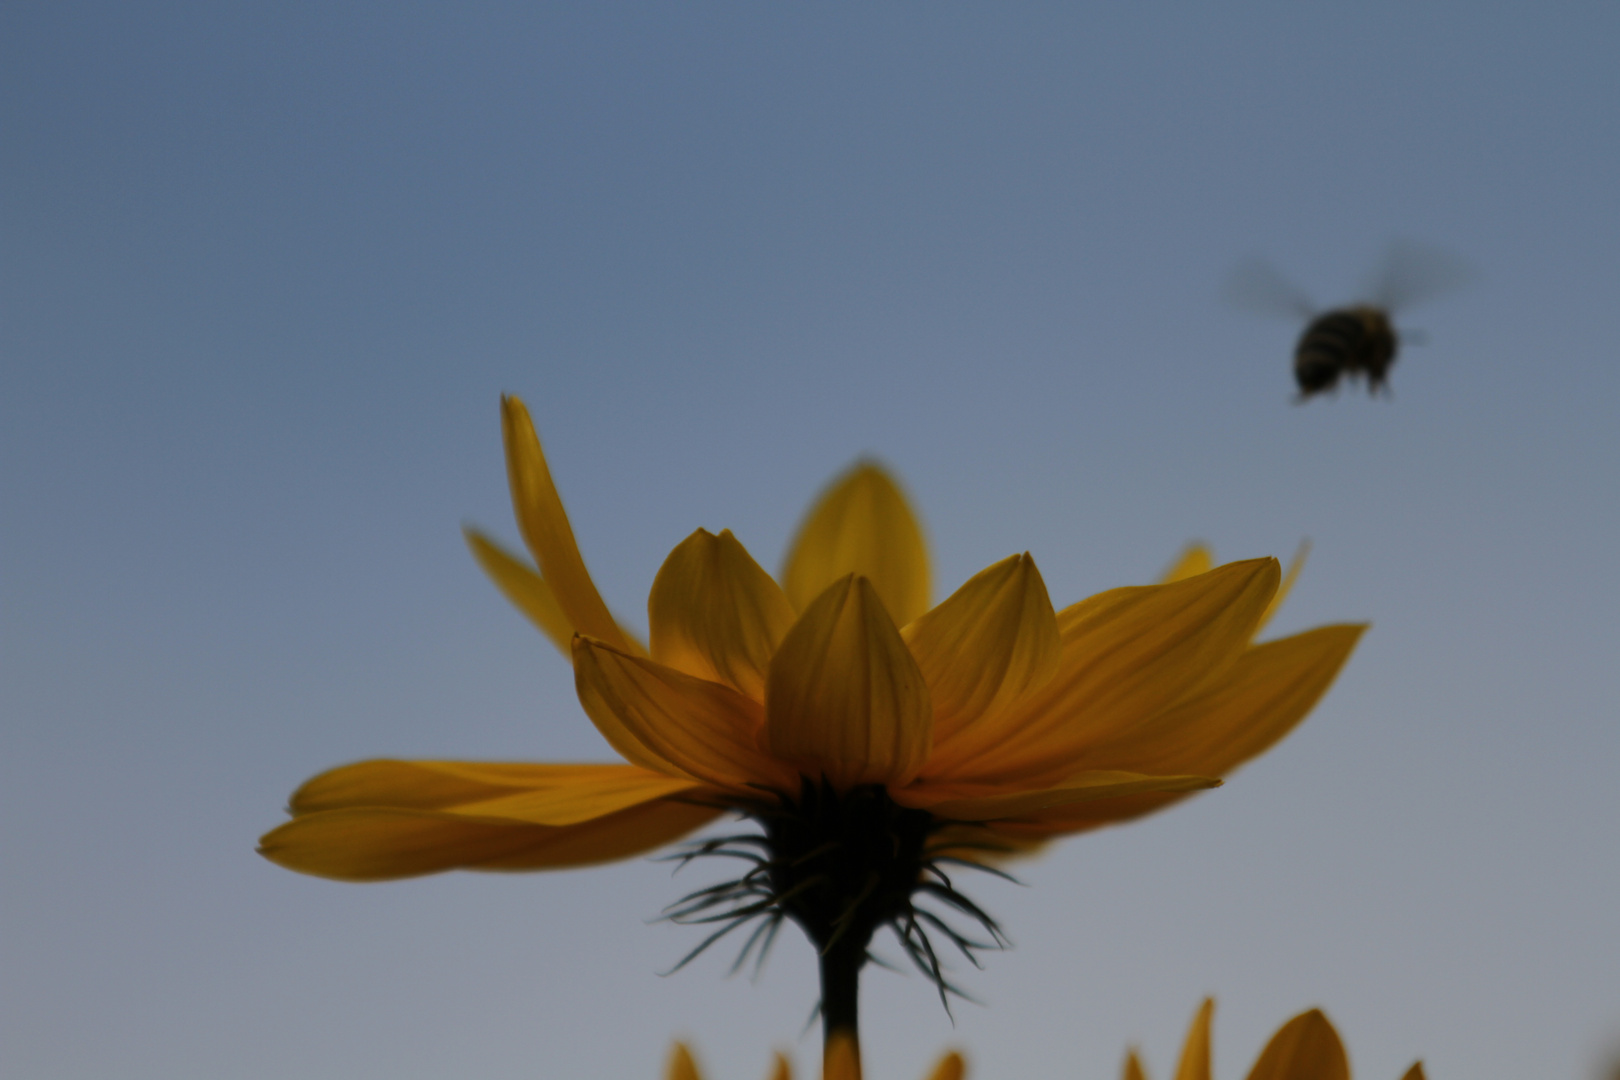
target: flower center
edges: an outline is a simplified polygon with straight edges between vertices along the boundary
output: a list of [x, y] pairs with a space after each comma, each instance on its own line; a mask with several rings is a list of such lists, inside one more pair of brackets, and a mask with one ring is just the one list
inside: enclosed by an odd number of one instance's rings
[[798, 924], [822, 953], [844, 946], [863, 954], [878, 926], [908, 917], [912, 895], [922, 881], [927, 842], [934, 822], [929, 813], [896, 805], [882, 786], [866, 785], [839, 794], [825, 781], [806, 781], [798, 798], [755, 814], [765, 827], [765, 838], [773, 857], [768, 870], [771, 887], [784, 914]]
[[825, 1032], [857, 1032], [858, 975], [867, 960], [871, 939], [879, 926], [890, 923], [899, 927], [903, 940], [916, 923], [910, 897], [922, 880], [926, 842], [932, 826], [931, 814], [898, 806], [880, 785], [861, 786], [839, 794], [825, 781], [804, 781], [799, 797], [760, 815], [773, 858], [768, 872], [781, 912], [801, 926], [819, 952], [822, 988], [821, 1009]]
[[[799, 792], [737, 808], [762, 826], [763, 834], [743, 834], [698, 841], [677, 857], [684, 863], [700, 856], [725, 856], [753, 864], [739, 879], [697, 890], [665, 910], [665, 917], [675, 922], [718, 926], [676, 968], [743, 924], [761, 919], [732, 968], [742, 968], [753, 954], [760, 964], [785, 919], [800, 925], [817, 950], [821, 972], [821, 1013], [828, 1036], [841, 1029], [855, 1036], [858, 979], [877, 929], [887, 926], [914, 965], [937, 987], [943, 1003], [957, 990], [948, 980], [930, 933], [940, 935], [976, 966], [975, 950], [1006, 947], [1007, 942], [993, 918], [956, 890], [942, 867], [952, 863], [1007, 876], [971, 857], [973, 850], [994, 850], [995, 843], [940, 842], [939, 830], [947, 823], [924, 811], [899, 806], [881, 785], [864, 785], [840, 792], [824, 779], [804, 778]], [[965, 920], [988, 941], [969, 936], [946, 919]], [[917, 904], [923, 896], [935, 902], [935, 910]]]

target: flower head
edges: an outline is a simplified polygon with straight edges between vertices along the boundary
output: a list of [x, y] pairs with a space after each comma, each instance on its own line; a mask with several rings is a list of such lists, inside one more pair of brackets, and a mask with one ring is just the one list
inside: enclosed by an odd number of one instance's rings
[[[1248, 1080], [1351, 1080], [1348, 1059], [1338, 1034], [1320, 1009], [1311, 1009], [1286, 1022], [1270, 1040], [1248, 1075]], [[1196, 1013], [1188, 1033], [1176, 1073], [1176, 1080], [1211, 1080], [1211, 1023], [1214, 1001], [1207, 998]], [[1134, 1050], [1128, 1052], [1123, 1071], [1124, 1080], [1147, 1080], [1147, 1074]], [[1402, 1080], [1424, 1080], [1424, 1071], [1419, 1060], [1403, 1076]]]
[[[715, 938], [757, 916], [772, 933], [784, 918], [800, 924], [821, 952], [827, 1030], [853, 1026], [854, 982], [875, 929], [888, 924], [916, 963], [947, 989], [928, 931], [941, 932], [964, 953], [1002, 941], [993, 921], [955, 889], [943, 867], [1139, 816], [1205, 788], [1288, 733], [1327, 689], [1364, 627], [1333, 625], [1256, 646], [1252, 640], [1279, 594], [1280, 568], [1270, 557], [1208, 567], [1208, 553], [1196, 548], [1161, 585], [1112, 589], [1057, 612], [1028, 553], [1000, 560], [931, 607], [929, 560], [919, 524], [897, 486], [878, 465], [858, 464], [814, 504], [775, 579], [729, 533], [698, 530], [674, 548], [653, 582], [648, 604], [650, 639], [645, 647], [607, 608], [586, 569], [525, 406], [511, 396], [502, 401], [506, 457], [517, 520], [537, 569], [470, 530], [471, 550], [501, 589], [572, 661], [580, 704], [624, 764], [529, 764], [376, 760], [335, 768], [308, 781], [291, 797], [292, 820], [263, 837], [261, 852], [289, 869], [346, 880], [399, 878], [451, 869], [532, 870], [607, 862], [660, 848], [731, 810], [755, 819], [764, 833], [708, 841], [688, 853], [738, 857], [752, 866], [739, 880], [693, 894], [672, 912], [677, 919], [716, 923]], [[917, 898], [978, 926], [978, 937], [956, 930]]]

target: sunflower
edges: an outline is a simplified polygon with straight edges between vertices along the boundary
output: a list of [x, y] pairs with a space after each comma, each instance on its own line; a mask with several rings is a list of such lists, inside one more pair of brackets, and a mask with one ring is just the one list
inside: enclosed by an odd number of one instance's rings
[[1034, 561], [1025, 553], [996, 562], [931, 607], [928, 557], [919, 524], [897, 486], [879, 466], [863, 462], [835, 482], [811, 509], [774, 580], [729, 532], [696, 531], [673, 550], [652, 583], [646, 646], [609, 611], [587, 572], [525, 406], [503, 398], [503, 440], [517, 521], [539, 570], [470, 529], [471, 550], [501, 590], [572, 660], [579, 702], [624, 764], [538, 764], [371, 760], [332, 769], [309, 780], [290, 799], [291, 820], [262, 837], [260, 853], [286, 868], [347, 881], [383, 880], [450, 870], [538, 870], [610, 862], [661, 848], [730, 811], [756, 822], [761, 832], [707, 839], [684, 853], [741, 859], [749, 868], [736, 880], [693, 893], [668, 911], [672, 919], [715, 926], [705, 945], [755, 918], [761, 921], [742, 952], [766, 948], [784, 919], [799, 924], [820, 953], [825, 1031], [855, 1030], [856, 984], [875, 930], [887, 926], [943, 995], [950, 987], [929, 932], [941, 935], [965, 955], [1006, 943], [994, 921], [956, 889], [947, 868], [992, 865], [1001, 853], [1143, 815], [1206, 787], [1289, 732], [1328, 688], [1364, 627], [1332, 625], [1256, 646], [1252, 640], [1279, 594], [1280, 564], [1268, 557], [1203, 568], [1208, 551], [1195, 547], [1160, 585], [1112, 589], [1055, 612]]
[[[1338, 1034], [1320, 1009], [1312, 1009], [1293, 1018], [1279, 1029], [1264, 1049], [1248, 1075], [1248, 1080], [1351, 1080], [1348, 1059]], [[1211, 1080], [1211, 1022], [1214, 1005], [1213, 999], [1206, 999], [1197, 1012], [1188, 1033], [1176, 1073], [1176, 1080]], [[1127, 1054], [1123, 1072], [1124, 1080], [1147, 1080], [1147, 1074], [1133, 1050]], [[1424, 1080], [1425, 1074], [1420, 1060], [1414, 1063], [1401, 1080]]]
[[[861, 1066], [851, 1039], [840, 1037], [830, 1044], [824, 1057], [823, 1080], [861, 1080]], [[672, 1047], [665, 1073], [666, 1080], [703, 1080], [690, 1049], [682, 1043], [677, 1043]], [[946, 1052], [927, 1076], [925, 1080], [964, 1080], [966, 1063], [958, 1052]], [[779, 1053], [775, 1057], [769, 1080], [792, 1080], [793, 1072], [788, 1060]]]

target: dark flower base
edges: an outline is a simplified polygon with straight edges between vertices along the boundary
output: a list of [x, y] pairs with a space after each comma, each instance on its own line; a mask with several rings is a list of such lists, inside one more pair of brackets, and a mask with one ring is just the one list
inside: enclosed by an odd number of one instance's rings
[[[858, 975], [869, 959], [872, 939], [879, 928], [889, 926], [912, 962], [932, 981], [948, 1008], [948, 994], [964, 995], [947, 979], [929, 931], [942, 935], [977, 967], [976, 950], [1006, 947], [1007, 940], [994, 920], [954, 888], [941, 866], [953, 864], [1005, 874], [955, 854], [945, 854], [933, 840], [944, 823], [927, 812], [897, 805], [881, 785], [865, 785], [840, 793], [823, 779], [805, 779], [798, 794], [736, 808], [762, 825], [764, 834], [743, 834], [701, 841], [675, 857], [683, 863], [708, 855], [739, 858], [754, 864], [742, 878], [693, 892], [665, 911], [666, 918], [685, 924], [719, 924], [716, 930], [676, 966], [683, 966], [732, 930], [756, 919], [761, 920], [745, 944], [732, 970], [740, 969], [752, 955], [761, 963], [784, 919], [798, 923], [819, 952], [822, 995], [820, 1006], [825, 1032], [857, 1033]], [[917, 900], [930, 896], [949, 911], [968, 919], [989, 936], [988, 942], [969, 938]]]

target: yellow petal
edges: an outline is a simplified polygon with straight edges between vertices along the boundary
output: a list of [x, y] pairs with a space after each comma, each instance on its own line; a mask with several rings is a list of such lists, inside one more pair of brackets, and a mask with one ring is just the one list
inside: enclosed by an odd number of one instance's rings
[[333, 810], [361, 807], [438, 810], [524, 795], [555, 799], [561, 817], [526, 818], [544, 824], [565, 824], [692, 788], [693, 782], [626, 764], [539, 764], [375, 759], [331, 769], [305, 782], [291, 797], [289, 809], [296, 816]]
[[640, 652], [632, 638], [623, 632], [601, 598], [585, 566], [569, 522], [553, 482], [528, 411], [519, 398], [509, 395], [502, 397], [503, 430], [510, 487], [519, 528], [559, 606], [575, 630], [596, 637], [623, 651]]
[[1255, 630], [1257, 635], [1267, 625], [1286, 599], [1303, 567], [1311, 546], [1309, 539], [1301, 541], [1284, 574], [1276, 593], [1261, 618]]
[[794, 621], [795, 612], [782, 591], [727, 529], [717, 537], [700, 528], [672, 551], [654, 581], [649, 600], [651, 657], [660, 663], [712, 681], [724, 682], [755, 700], [763, 700], [765, 674], [776, 647]]
[[574, 631], [573, 626], [559, 605], [550, 587], [536, 571], [480, 533], [470, 528], [464, 528], [464, 536], [476, 560], [510, 602], [522, 612], [567, 656]]
[[575, 825], [557, 826], [528, 824], [510, 820], [469, 818], [448, 811], [384, 808], [353, 808], [310, 814], [286, 823], [262, 837], [259, 852], [278, 865], [307, 874], [349, 881], [391, 880], [457, 869], [482, 870], [537, 870], [585, 866], [624, 859], [669, 844], [714, 819], [721, 809], [671, 800], [657, 800]]
[[1058, 672], [1047, 685], [1005, 712], [963, 729], [953, 740], [940, 746], [928, 768], [929, 776], [1031, 782], [1067, 774], [1091, 762], [1080, 760], [1087, 747], [1134, 728], [1231, 663], [1244, 650], [1260, 614], [1276, 588], [1279, 567], [1273, 558], [1229, 564], [1194, 578], [1165, 585], [1118, 589], [1095, 596], [1059, 614], [1062, 648]]
[[1212, 998], [1206, 998], [1195, 1015], [1184, 1044], [1175, 1080], [1211, 1080], [1211, 1024], [1214, 1002]]
[[1147, 1075], [1134, 1049], [1128, 1051], [1123, 1070], [1123, 1080], [1147, 1080]]
[[575, 825], [661, 798], [682, 798], [694, 802], [715, 803], [715, 792], [708, 786], [691, 781], [655, 774], [633, 781], [626, 779], [617, 783], [577, 784], [521, 792], [445, 808], [444, 812], [467, 818], [488, 819], [507, 819], [535, 824], [557, 826]]
[[840, 1030], [832, 1033], [824, 1047], [823, 1080], [861, 1080], [862, 1072], [858, 1046], [853, 1036], [846, 1031]]
[[678, 1042], [672, 1046], [666, 1069], [666, 1080], [702, 1080], [690, 1050], [685, 1044]]
[[769, 1080], [792, 1080], [792, 1072], [790, 1064], [785, 1056], [778, 1051], [774, 1055], [774, 1061]]
[[1426, 1080], [1426, 1075], [1421, 1060], [1414, 1063], [1408, 1071], [1403, 1076], [1402, 1080]]
[[1220, 786], [1220, 779], [1206, 776], [1153, 776], [1121, 771], [1087, 771], [1057, 786], [1030, 790], [992, 784], [953, 783], [921, 784], [893, 791], [893, 799], [903, 805], [928, 811], [938, 817], [959, 821], [979, 822], [1022, 817], [1044, 809], [1100, 799], [1113, 799], [1146, 792], [1183, 792]]
[[962, 1080], [965, 1075], [965, 1062], [962, 1056], [956, 1052], [948, 1052], [941, 1059], [925, 1080]]
[[[1100, 768], [1133, 768], [1160, 773], [1182, 771], [1221, 776], [1274, 745], [1304, 718], [1330, 685], [1365, 626], [1335, 624], [1249, 648], [1222, 678], [1116, 741], [1099, 744], [1083, 754], [1085, 764]], [[1038, 810], [1019, 823], [996, 826], [998, 832], [1023, 840], [1076, 833], [1137, 818], [1183, 799], [1183, 794], [1151, 793]]]
[[578, 697], [589, 716], [613, 747], [631, 761], [651, 769], [693, 777], [733, 790], [752, 791], [751, 784], [783, 789], [794, 781], [793, 774], [756, 748], [762, 724], [762, 706], [721, 684], [705, 681], [645, 659], [630, 656], [581, 635], [575, 639], [574, 662]]
[[1100, 768], [1132, 768], [1156, 771], [1196, 771], [1222, 775], [1273, 746], [1305, 717], [1330, 686], [1367, 627], [1355, 624], [1328, 625], [1247, 649], [1221, 677], [1142, 724], [1088, 750], [1085, 763]]
[[1057, 668], [1061, 647], [1057, 621], [1045, 585], [1028, 553], [1003, 560], [975, 575], [949, 598], [907, 626], [902, 633], [927, 682], [934, 710], [934, 738], [942, 743], [964, 725], [1019, 698], [1048, 681]]
[[[1212, 551], [1202, 542], [1193, 542], [1186, 547], [1183, 552], [1161, 578], [1161, 584], [1182, 580], [1204, 573], [1212, 568]], [[1276, 593], [1256, 626], [1256, 635], [1267, 625], [1286, 598], [1302, 569], [1310, 548], [1310, 540], [1303, 540], [1291, 560]]]
[[1188, 544], [1178, 558], [1160, 578], [1161, 585], [1178, 581], [1204, 573], [1211, 569], [1213, 564], [1212, 553], [1208, 546], [1196, 541]]
[[1249, 1075], [1249, 1080], [1349, 1080], [1350, 1074], [1346, 1055], [1338, 1035], [1321, 1011], [1313, 1009], [1292, 1019], [1279, 1030], [1262, 1053]]
[[789, 600], [800, 613], [833, 582], [850, 573], [869, 577], [897, 625], [905, 625], [928, 609], [930, 590], [928, 555], [920, 527], [899, 487], [879, 466], [866, 461], [836, 480], [813, 506], [790, 549], [781, 581]]
[[868, 579], [845, 576], [811, 602], [780, 645], [769, 670], [766, 695], [766, 729], [770, 752], [825, 775], [837, 788], [866, 783], [904, 784], [914, 777], [930, 752], [931, 709], [924, 677]]

